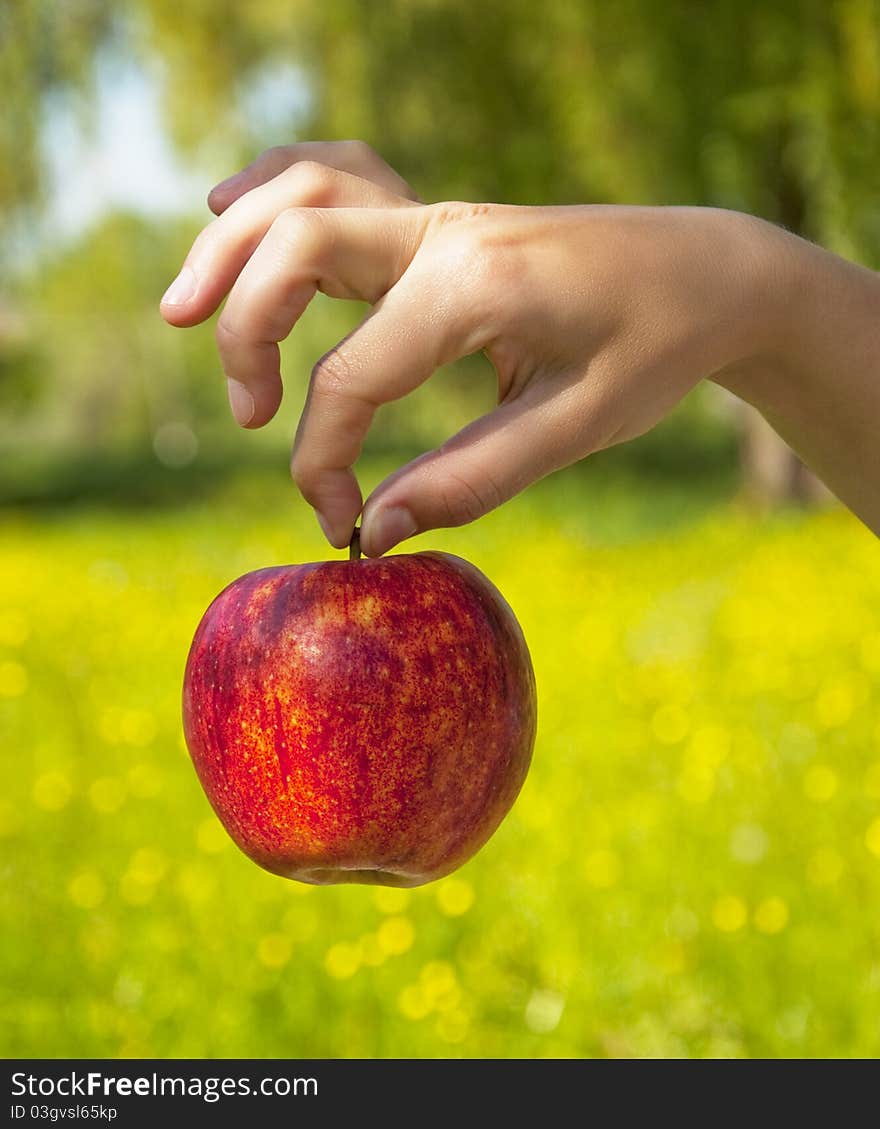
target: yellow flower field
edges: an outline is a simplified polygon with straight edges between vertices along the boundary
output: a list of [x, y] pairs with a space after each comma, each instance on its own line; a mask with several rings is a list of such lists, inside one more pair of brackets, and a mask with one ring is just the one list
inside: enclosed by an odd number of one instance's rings
[[419, 538], [415, 548], [445, 548], [474, 560], [503, 591], [519, 617], [532, 651], [539, 689], [539, 734], [531, 773], [512, 813], [478, 856], [452, 877], [412, 892], [360, 886], [313, 889], [263, 873], [230, 844], [201, 792], [181, 739], [180, 686], [188, 645], [204, 608], [226, 582], [255, 567], [326, 555], [312, 516], [287, 484], [243, 479], [213, 500], [175, 509], [6, 511], [0, 525], [0, 699], [3, 962], [1, 1048], [5, 1056], [435, 1057], [440, 1056], [855, 1056], [880, 1052], [880, 547], [857, 521], [839, 510], [758, 520], [730, 503], [664, 520], [615, 525], [612, 514], [569, 503], [576, 479], [560, 475], [472, 527]]

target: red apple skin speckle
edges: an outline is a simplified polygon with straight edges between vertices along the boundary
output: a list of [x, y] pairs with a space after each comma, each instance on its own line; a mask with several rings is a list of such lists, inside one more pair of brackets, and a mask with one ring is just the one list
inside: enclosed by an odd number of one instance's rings
[[196, 630], [184, 676], [183, 717], [187, 746], [208, 799], [234, 842], [255, 862], [274, 873], [311, 883], [359, 882], [415, 886], [451, 873], [484, 845], [510, 809], [527, 775], [536, 733], [535, 680], [527, 646], [513, 612], [489, 580], [469, 562], [444, 553], [424, 552], [379, 558], [264, 568], [240, 577], [214, 599]]

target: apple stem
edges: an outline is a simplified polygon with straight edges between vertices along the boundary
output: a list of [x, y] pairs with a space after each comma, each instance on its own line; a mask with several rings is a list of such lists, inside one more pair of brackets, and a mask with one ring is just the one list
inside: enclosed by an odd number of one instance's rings
[[349, 559], [354, 561], [361, 559], [360, 536], [360, 526], [355, 526], [350, 543], [349, 550]]

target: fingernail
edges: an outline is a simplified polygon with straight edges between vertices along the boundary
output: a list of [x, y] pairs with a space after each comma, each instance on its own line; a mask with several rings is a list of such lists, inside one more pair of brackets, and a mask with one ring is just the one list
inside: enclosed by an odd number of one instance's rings
[[402, 506], [392, 506], [381, 511], [369, 520], [368, 541], [371, 555], [381, 555], [399, 543], [417, 532], [417, 523], [408, 509]]
[[240, 426], [245, 426], [251, 421], [255, 413], [255, 402], [247, 388], [240, 382], [234, 379], [227, 379], [229, 401], [233, 416]]
[[188, 301], [195, 293], [197, 282], [196, 277], [191, 268], [185, 266], [169, 286], [162, 298], [162, 305], [181, 305]]

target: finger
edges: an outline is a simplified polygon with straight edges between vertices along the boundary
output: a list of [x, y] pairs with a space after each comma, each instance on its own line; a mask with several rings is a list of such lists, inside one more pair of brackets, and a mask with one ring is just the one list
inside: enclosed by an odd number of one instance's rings
[[302, 162], [288, 169], [240, 199], [200, 233], [185, 260], [181, 271], [162, 299], [161, 312], [165, 320], [176, 326], [190, 326], [201, 322], [215, 311], [249, 258], [280, 213], [290, 207], [371, 208], [415, 207], [410, 201], [404, 200], [380, 185], [339, 170], [310, 162]]
[[365, 321], [315, 366], [292, 453], [291, 472], [304, 497], [315, 509], [328, 540], [339, 549], [348, 545], [361, 505], [360, 490], [352, 470], [378, 406], [402, 397], [424, 382], [438, 367], [460, 356], [478, 351], [483, 345], [479, 304], [465, 287], [455, 290], [427, 258], [414, 264]]
[[587, 453], [588, 445], [575, 447], [571, 414], [536, 385], [529, 385], [522, 395], [473, 422], [438, 449], [420, 457], [387, 478], [366, 501], [361, 524], [361, 548], [367, 556], [380, 556], [411, 535], [435, 528], [458, 526], [473, 521], [505, 502], [532, 483]]
[[254, 162], [213, 188], [208, 197], [208, 204], [212, 211], [219, 215], [243, 194], [264, 183], [298, 162], [314, 162], [367, 179], [393, 194], [414, 201], [419, 201], [411, 186], [390, 167], [371, 147], [360, 141], [342, 141], [328, 142], [318, 141], [300, 143], [272, 148], [261, 154]]
[[393, 286], [408, 267], [421, 236], [421, 225], [414, 214], [423, 209], [307, 209], [287, 209], [279, 215], [235, 282], [217, 326], [217, 339], [224, 370], [230, 383], [230, 402], [239, 424], [257, 428], [273, 417], [281, 400], [280, 353], [277, 343], [286, 338], [317, 290], [334, 297], [355, 298], [375, 303]]

